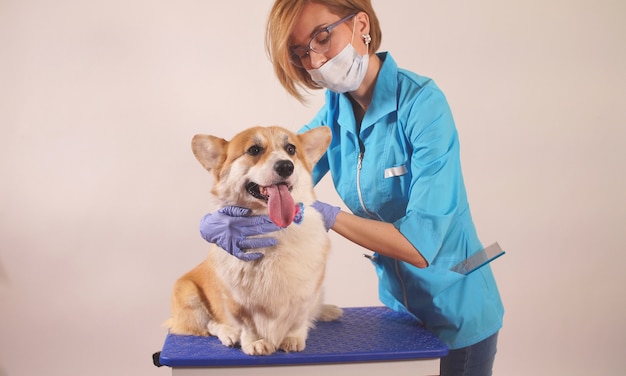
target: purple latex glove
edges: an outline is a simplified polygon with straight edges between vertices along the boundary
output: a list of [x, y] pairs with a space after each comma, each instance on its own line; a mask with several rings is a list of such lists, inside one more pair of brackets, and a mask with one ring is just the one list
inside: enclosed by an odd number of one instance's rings
[[338, 207], [332, 206], [328, 204], [319, 201], [315, 201], [311, 206], [320, 212], [323, 218], [324, 225], [327, 232], [334, 225], [337, 216], [341, 209]]
[[201, 235], [206, 241], [216, 244], [234, 256], [244, 261], [256, 260], [262, 257], [262, 253], [256, 252], [246, 253], [244, 249], [250, 249], [268, 247], [276, 245], [278, 241], [272, 237], [247, 238], [251, 236], [261, 235], [273, 232], [281, 229], [271, 221], [268, 216], [250, 216], [250, 209], [233, 206], [227, 206], [214, 213], [210, 213], [204, 216], [200, 222], [200, 231]]

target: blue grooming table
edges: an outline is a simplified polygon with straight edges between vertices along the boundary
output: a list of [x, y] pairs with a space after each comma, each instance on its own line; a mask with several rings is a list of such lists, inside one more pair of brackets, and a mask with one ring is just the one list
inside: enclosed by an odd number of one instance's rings
[[[389, 368], [388, 362], [431, 359], [436, 359], [446, 355], [448, 351], [447, 347], [436, 337], [421, 326], [417, 320], [408, 314], [396, 312], [385, 307], [359, 307], [355, 308], [344, 308], [344, 316], [335, 322], [319, 322], [314, 329], [310, 330], [305, 351], [286, 353], [280, 351], [269, 356], [250, 356], [245, 354], [238, 348], [225, 347], [216, 337], [185, 336], [168, 334], [159, 358], [161, 364], [177, 369], [214, 370], [209, 374], [217, 376], [216, 369], [237, 368], [239, 373], [248, 372], [255, 366], [260, 366], [271, 374], [276, 375], [276, 366], [347, 364], [360, 364], [367, 363], [367, 369], [372, 371], [372, 362], [385, 362], [387, 372], [393, 372], [393, 368]], [[284, 367], [303, 375], [300, 369], [295, 370], [291, 367]], [[416, 367], [410, 367], [414, 373]], [[268, 367], [275, 371], [269, 372]], [[436, 365], [438, 373], [438, 361]]]

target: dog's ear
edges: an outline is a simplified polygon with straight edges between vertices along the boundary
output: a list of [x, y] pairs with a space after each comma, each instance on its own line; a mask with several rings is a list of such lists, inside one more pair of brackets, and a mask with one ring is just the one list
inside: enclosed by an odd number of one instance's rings
[[321, 158], [330, 144], [332, 137], [331, 130], [326, 126], [320, 126], [298, 135], [299, 138], [305, 149], [304, 153], [307, 160], [312, 166]]
[[211, 172], [215, 169], [215, 167], [222, 164], [225, 158], [228, 141], [218, 137], [207, 135], [198, 134], [193, 137], [191, 144], [193, 153], [202, 166], [206, 169]]

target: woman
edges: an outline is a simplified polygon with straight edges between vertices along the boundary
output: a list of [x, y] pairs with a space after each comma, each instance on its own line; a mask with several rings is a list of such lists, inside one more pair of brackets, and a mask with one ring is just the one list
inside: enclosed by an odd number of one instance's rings
[[[353, 214], [317, 201], [314, 206], [324, 217], [326, 226], [355, 243], [375, 252], [372, 260], [378, 274], [381, 301], [393, 309], [411, 313], [448, 346], [451, 352], [441, 360], [441, 375], [490, 375], [495, 357], [498, 330], [502, 327], [503, 308], [494, 278], [488, 264], [467, 275], [452, 272], [451, 268], [482, 249], [471, 216], [461, 171], [458, 136], [450, 109], [443, 94], [432, 80], [398, 68], [390, 53], [376, 53], [381, 41], [381, 33], [377, 17], [368, 0], [276, 0], [269, 17], [266, 36], [267, 49], [279, 81], [292, 96], [303, 101], [301, 89], [327, 88], [325, 104], [316, 116], [303, 130], [326, 125], [332, 130], [333, 140], [326, 154], [315, 166], [313, 176], [316, 184], [329, 170], [339, 195]], [[204, 238], [220, 245], [236, 256], [248, 260], [261, 256], [242, 250], [271, 245], [274, 240], [270, 237], [247, 239], [252, 235], [266, 234], [277, 229], [263, 217], [245, 217], [246, 209], [225, 208], [202, 219], [201, 232]]]

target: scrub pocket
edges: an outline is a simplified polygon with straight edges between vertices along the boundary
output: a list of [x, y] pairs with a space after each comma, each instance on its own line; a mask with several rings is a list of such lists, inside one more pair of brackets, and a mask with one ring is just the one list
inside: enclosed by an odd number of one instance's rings
[[466, 278], [466, 276], [452, 271], [446, 267], [436, 265], [432, 265], [423, 269], [418, 269], [418, 273], [421, 273], [420, 277], [412, 280], [412, 283], [415, 283], [415, 287], [424, 291], [434, 298], [450, 287], [460, 282]]
[[379, 286], [390, 293], [400, 301], [404, 301], [407, 295], [412, 295], [417, 291], [420, 295], [425, 294], [433, 298], [448, 288], [467, 278], [467, 276], [450, 270], [449, 268], [437, 265], [431, 265], [425, 268], [418, 268], [409, 264], [376, 254], [371, 260], [377, 272], [379, 279]]
[[393, 164], [389, 163], [384, 165], [392, 167], [384, 167], [383, 170], [382, 178], [378, 178], [377, 186], [380, 187], [377, 191], [378, 197], [377, 201], [381, 204], [378, 210], [382, 213], [384, 218], [393, 219], [397, 219], [399, 214], [397, 206], [389, 203], [398, 203], [405, 202], [410, 192], [411, 182], [411, 174], [406, 162], [400, 162], [396, 161]]

